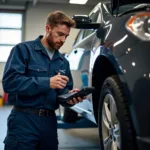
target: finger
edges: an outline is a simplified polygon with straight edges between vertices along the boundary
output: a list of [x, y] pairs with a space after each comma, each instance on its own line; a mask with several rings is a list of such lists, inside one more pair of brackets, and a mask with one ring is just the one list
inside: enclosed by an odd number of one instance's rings
[[57, 75], [59, 77], [61, 77], [61, 75], [59, 71]]
[[69, 104], [74, 105], [73, 101], [71, 100], [66, 102]]
[[63, 88], [67, 85], [63, 83], [64, 82], [59, 81], [58, 85], [63, 87]]
[[74, 91], [72, 90], [71, 90], [67, 93], [72, 93]]
[[84, 96], [83, 99], [86, 99], [86, 96]]
[[75, 98], [73, 98], [73, 100], [74, 104], [78, 103], [78, 100]]
[[64, 89], [64, 87], [58, 84], [56, 87], [58, 89]]
[[72, 90], [74, 92], [78, 92], [80, 90], [76, 88]]
[[67, 83], [67, 81], [65, 80], [60, 79], [62, 80], [59, 81], [66, 85]]
[[76, 88], [74, 89], [69, 91], [69, 93], [78, 92], [80, 90]]
[[62, 80], [58, 81], [57, 82], [56, 86], [57, 84], [57, 88], [62, 89], [67, 85], [63, 83], [60, 81]]
[[82, 102], [84, 100], [80, 97], [77, 98], [78, 102]]
[[65, 87], [67, 83], [64, 79], [63, 81], [62, 78], [58, 77], [57, 80], [57, 84], [61, 85], [61, 86]]
[[62, 81], [61, 75], [60, 77], [58, 74], [56, 80], [58, 81]]
[[68, 83], [69, 79], [67, 76], [61, 75], [61, 78], [66, 81], [67, 81]]

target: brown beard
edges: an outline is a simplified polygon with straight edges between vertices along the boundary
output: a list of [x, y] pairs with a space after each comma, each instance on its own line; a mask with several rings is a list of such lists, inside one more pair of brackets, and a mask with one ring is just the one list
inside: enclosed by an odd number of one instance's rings
[[49, 46], [50, 47], [55, 50], [55, 43], [53, 41], [51, 32], [50, 32], [47, 38], [47, 42]]
[[[58, 50], [63, 44], [63, 42], [60, 42], [54, 43], [52, 33], [50, 32], [47, 38], [47, 42], [49, 46], [50, 47], [55, 50]], [[59, 44], [61, 46], [58, 48], [56, 48], [56, 44]]]

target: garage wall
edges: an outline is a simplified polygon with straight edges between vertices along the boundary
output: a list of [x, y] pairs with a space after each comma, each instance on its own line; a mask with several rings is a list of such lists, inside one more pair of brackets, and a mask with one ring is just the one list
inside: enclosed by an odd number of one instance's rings
[[[26, 29], [25, 40], [36, 39], [34, 38], [41, 34], [45, 34], [45, 24], [47, 16], [49, 13], [55, 10], [60, 10], [64, 12], [71, 17], [75, 14], [87, 14], [91, 11], [92, 7], [93, 6], [84, 7], [86, 6], [80, 5], [66, 5], [62, 4], [62, 5], [53, 4], [47, 5], [49, 4], [36, 4], [38, 5], [34, 8], [28, 10], [27, 13], [26, 22], [27, 20]], [[67, 52], [71, 50], [71, 47], [75, 37], [78, 31], [77, 29], [72, 29], [70, 35], [67, 39], [66, 43], [65, 44], [60, 50], [62, 52]]]
[[[47, 15], [51, 12], [55, 10], [60, 10], [64, 12], [71, 17], [72, 15], [77, 14], [87, 14], [91, 11], [92, 7], [93, 6], [89, 6], [85, 8], [85, 6], [81, 5], [67, 5], [61, 4], [63, 5], [54, 4], [50, 4], [46, 3], [46, 4], [39, 3], [35, 6], [37, 7], [33, 7], [29, 6], [25, 16], [25, 30], [24, 39], [27, 40], [32, 40], [36, 38], [37, 36], [42, 34], [43, 36], [45, 33], [45, 24]], [[62, 52], [69, 52], [71, 49], [72, 44], [76, 35], [77, 35], [78, 31], [77, 29], [72, 29], [70, 35], [67, 39], [66, 43], [64, 45], [60, 50]], [[0, 63], [0, 95], [3, 95], [2, 82], [1, 84], [3, 72], [5, 64], [6, 63]]]

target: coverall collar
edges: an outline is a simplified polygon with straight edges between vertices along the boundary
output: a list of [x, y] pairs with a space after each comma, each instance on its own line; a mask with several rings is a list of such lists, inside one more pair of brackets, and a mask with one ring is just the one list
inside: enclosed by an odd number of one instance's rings
[[[42, 41], [40, 41], [43, 36], [41, 34], [35, 41], [35, 50], [38, 51], [42, 51], [45, 55], [49, 57], [44, 47], [41, 42]], [[61, 59], [65, 59], [63, 57], [58, 50], [55, 50], [54, 56], [53, 56], [52, 60], [54, 60], [60, 58]]]

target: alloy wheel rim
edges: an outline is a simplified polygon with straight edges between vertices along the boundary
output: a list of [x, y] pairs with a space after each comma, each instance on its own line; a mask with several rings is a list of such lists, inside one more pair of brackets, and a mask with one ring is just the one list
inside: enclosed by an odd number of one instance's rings
[[121, 137], [120, 132], [121, 134], [120, 130], [120, 126], [117, 116], [117, 109], [115, 101], [112, 95], [111, 94], [107, 94], [104, 99], [104, 102], [102, 110], [102, 136], [103, 140], [104, 150], [120, 150], [120, 145]]

